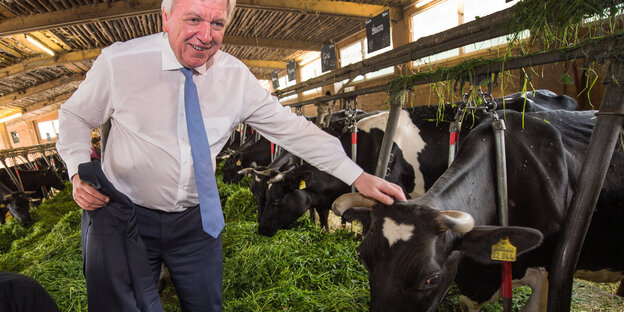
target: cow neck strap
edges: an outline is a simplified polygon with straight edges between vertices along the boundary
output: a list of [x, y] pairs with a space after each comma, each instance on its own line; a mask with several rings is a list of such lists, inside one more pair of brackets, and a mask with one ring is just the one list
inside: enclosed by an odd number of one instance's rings
[[193, 81], [193, 69], [183, 68], [181, 70], [185, 77], [184, 91], [185, 111], [188, 132], [191, 148], [195, 177], [199, 199], [199, 203], [203, 230], [214, 238], [218, 237], [225, 224], [222, 211], [211, 158], [210, 148], [201, 113], [196, 85]]

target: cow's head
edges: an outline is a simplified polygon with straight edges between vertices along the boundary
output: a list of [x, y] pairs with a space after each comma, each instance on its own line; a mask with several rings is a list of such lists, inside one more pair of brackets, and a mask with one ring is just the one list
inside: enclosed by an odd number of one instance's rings
[[276, 173], [267, 183], [265, 202], [262, 211], [258, 216], [259, 225], [258, 230], [261, 235], [272, 236], [280, 229], [287, 229], [310, 208], [311, 201], [304, 189], [312, 183], [312, 178], [313, 173], [303, 167], [298, 167], [291, 171]]
[[239, 152], [235, 152], [226, 159], [223, 166], [223, 182], [228, 183], [237, 183], [244, 177], [237, 173], [246, 167], [243, 163], [243, 155]]
[[358, 249], [361, 260], [369, 272], [371, 295], [371, 311], [435, 311], [455, 277], [458, 264], [462, 256], [468, 256], [481, 263], [494, 263], [490, 258], [492, 245], [506, 237], [516, 246], [519, 255], [541, 244], [542, 234], [535, 229], [518, 227], [474, 226], [474, 218], [469, 214], [458, 211], [440, 211], [423, 200], [416, 199], [405, 202], [396, 202], [390, 206], [381, 205], [358, 194], [346, 194], [337, 199], [331, 210], [340, 215], [351, 207], [370, 207], [371, 219], [371, 226]]
[[277, 169], [272, 168], [268, 168], [265, 166], [261, 166], [254, 168], [247, 168], [240, 171], [239, 170], [239, 174], [251, 174], [251, 179], [250, 190], [254, 195], [256, 199], [258, 208], [258, 220], [260, 220], [262, 214], [263, 214], [266, 201], [267, 189], [268, 185], [268, 181], [281, 172]]
[[24, 192], [14, 192], [4, 196], [3, 195], [2, 202], [14, 218], [15, 217], [23, 226], [28, 226], [32, 224], [33, 220], [30, 214], [30, 204], [29, 199]]

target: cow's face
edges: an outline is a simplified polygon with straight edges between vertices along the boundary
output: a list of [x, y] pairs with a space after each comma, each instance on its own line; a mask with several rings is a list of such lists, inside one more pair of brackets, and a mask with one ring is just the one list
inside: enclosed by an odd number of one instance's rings
[[438, 211], [425, 208], [415, 208], [407, 204], [401, 203], [391, 206], [384, 206], [372, 210], [372, 222], [370, 230], [366, 235], [359, 248], [360, 259], [368, 270], [371, 292], [371, 311], [430, 311], [435, 309], [444, 296], [454, 278], [458, 262], [459, 254], [453, 250], [453, 241], [457, 234], [442, 229], [437, 221]]
[[260, 174], [256, 172], [252, 171], [251, 176], [251, 180], [250, 189], [254, 195], [256, 199], [258, 208], [258, 220], [259, 222], [265, 210], [264, 208], [266, 203], [268, 182], [274, 176], [280, 172], [276, 172], [268, 174]]
[[223, 182], [228, 183], [238, 183], [242, 177], [237, 173], [244, 168], [243, 165], [242, 154], [238, 152], [233, 154], [224, 162], [223, 169]]
[[536, 247], [541, 243], [543, 236], [538, 230], [522, 227], [474, 226], [474, 219], [469, 214], [457, 211], [441, 211], [430, 208], [425, 200], [418, 199], [387, 206], [378, 205], [372, 208], [371, 227], [359, 247], [360, 258], [369, 272], [371, 295], [371, 311], [435, 311], [455, 277], [460, 257], [467, 256], [482, 264], [497, 263], [491, 259], [491, 247], [505, 237], [517, 248], [518, 256]]
[[280, 173], [272, 178], [267, 185], [266, 197], [262, 213], [259, 216], [259, 225], [258, 230], [261, 235], [272, 236], [280, 229], [286, 229], [300, 217], [310, 208], [310, 201], [306, 191], [301, 189], [301, 182], [306, 180], [307, 172], [301, 172], [297, 170], [287, 173]]
[[5, 203], [7, 208], [13, 217], [15, 217], [22, 225], [27, 226], [31, 225], [34, 222], [30, 214], [30, 203], [28, 197], [22, 192], [15, 192], [3, 198], [3, 203]]

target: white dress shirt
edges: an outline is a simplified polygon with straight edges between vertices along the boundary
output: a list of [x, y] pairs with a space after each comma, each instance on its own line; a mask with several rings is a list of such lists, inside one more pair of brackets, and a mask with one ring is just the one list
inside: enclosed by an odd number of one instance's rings
[[[67, 166], [70, 177], [77, 173], [78, 164], [90, 161], [90, 131], [111, 118], [111, 127], [102, 161], [104, 173], [117, 189], [128, 196], [134, 203], [151, 208], [170, 212], [179, 211], [197, 204], [198, 200], [184, 110], [184, 78], [181, 67], [169, 45], [166, 34], [160, 33], [111, 45], [103, 50], [76, 91], [61, 107], [59, 114], [59, 138], [56, 147]], [[338, 139], [327, 134], [312, 123], [293, 113], [262, 87], [245, 65], [234, 57], [219, 50], [206, 65], [195, 69], [194, 81], [197, 86], [202, 114], [210, 146], [213, 163], [238, 123], [246, 122], [268, 139], [348, 184], [352, 184], [363, 170], [345, 154]]]

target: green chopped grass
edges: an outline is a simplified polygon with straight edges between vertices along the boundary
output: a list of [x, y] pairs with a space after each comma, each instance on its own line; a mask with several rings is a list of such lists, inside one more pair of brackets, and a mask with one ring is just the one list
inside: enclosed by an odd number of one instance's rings
[[[265, 237], [257, 234], [256, 210], [255, 202], [244, 181], [240, 184], [227, 186], [227, 197], [223, 198], [226, 217], [228, 221], [223, 233], [224, 247], [224, 271], [223, 308], [227, 311], [368, 311], [369, 297], [368, 273], [360, 263], [356, 251], [359, 242], [353, 233], [341, 229], [327, 234], [310, 222], [307, 216], [300, 217], [291, 230], [281, 230], [273, 237]], [[32, 277], [39, 281], [57, 303], [60, 310], [66, 312], [87, 311], [86, 287], [82, 270], [82, 261], [80, 251], [80, 230], [81, 210], [71, 199], [71, 185], [52, 199], [44, 202], [32, 212], [35, 223], [29, 228], [24, 228], [15, 219], [0, 227], [3, 239], [0, 252], [0, 270], [18, 272]], [[595, 284], [576, 280], [571, 311], [623, 311], [624, 299], [612, 296], [618, 284]], [[170, 284], [161, 294], [166, 312], [179, 311], [178, 300], [173, 288]], [[453, 286], [438, 311], [456, 311], [459, 307], [457, 290]], [[530, 293], [529, 289], [514, 291], [514, 308], [520, 307]], [[483, 311], [503, 311], [499, 302], [484, 306]]]

